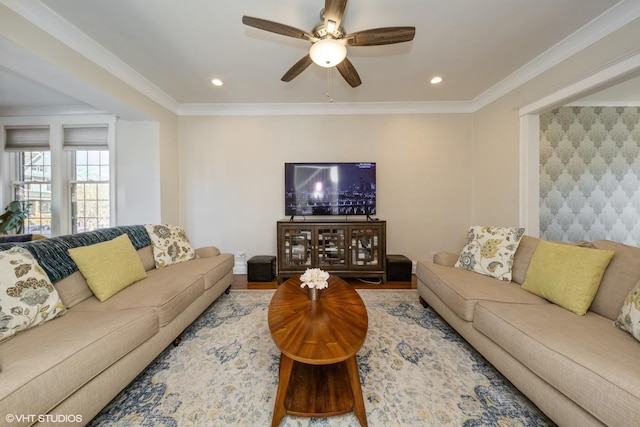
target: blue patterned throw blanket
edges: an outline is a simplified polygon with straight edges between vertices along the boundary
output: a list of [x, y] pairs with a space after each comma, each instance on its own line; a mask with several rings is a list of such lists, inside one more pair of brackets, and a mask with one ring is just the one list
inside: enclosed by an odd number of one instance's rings
[[65, 278], [79, 270], [68, 254], [68, 249], [83, 246], [87, 246], [111, 240], [126, 233], [137, 250], [152, 244], [144, 225], [134, 225], [132, 226], [119, 226], [76, 234], [62, 236], [28, 242], [13, 242], [0, 244], [0, 252], [15, 246], [19, 246], [28, 250], [34, 257], [47, 274], [53, 283]]

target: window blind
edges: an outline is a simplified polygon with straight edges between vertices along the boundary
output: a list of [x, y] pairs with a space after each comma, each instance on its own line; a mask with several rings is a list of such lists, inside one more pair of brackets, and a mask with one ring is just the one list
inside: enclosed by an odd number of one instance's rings
[[63, 126], [63, 146], [65, 150], [104, 150], [108, 149], [108, 125], [77, 126]]
[[50, 150], [49, 141], [49, 126], [24, 126], [18, 127], [8, 126], [4, 128], [6, 137], [5, 142], [5, 151], [46, 151]]

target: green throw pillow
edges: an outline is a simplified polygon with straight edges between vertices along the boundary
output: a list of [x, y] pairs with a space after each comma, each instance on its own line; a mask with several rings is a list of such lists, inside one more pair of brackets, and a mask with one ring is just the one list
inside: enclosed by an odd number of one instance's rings
[[88, 246], [69, 249], [69, 254], [78, 267], [95, 296], [102, 302], [106, 300], [131, 284], [146, 277], [146, 272], [138, 254], [126, 233], [112, 240]]
[[614, 251], [593, 249], [541, 240], [538, 245], [530, 263], [522, 288], [563, 307], [579, 315], [584, 315], [590, 306], [596, 294], [606, 268], [614, 255]]

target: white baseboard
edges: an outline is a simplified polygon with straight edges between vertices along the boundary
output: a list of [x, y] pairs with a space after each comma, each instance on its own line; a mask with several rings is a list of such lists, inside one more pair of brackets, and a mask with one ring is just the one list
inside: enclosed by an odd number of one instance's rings
[[233, 274], [245, 274], [245, 276], [248, 272], [247, 267], [246, 265], [235, 265], [233, 269]]

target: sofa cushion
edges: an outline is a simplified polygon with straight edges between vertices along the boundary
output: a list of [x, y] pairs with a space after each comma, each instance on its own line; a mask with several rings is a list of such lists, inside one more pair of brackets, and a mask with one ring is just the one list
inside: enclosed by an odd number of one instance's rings
[[539, 242], [530, 264], [522, 289], [529, 291], [574, 312], [579, 315], [584, 315], [594, 298], [605, 270], [614, 254], [613, 251], [593, 249], [544, 241]]
[[[204, 290], [211, 289], [218, 281], [232, 270], [234, 265], [234, 258], [232, 254], [220, 254], [216, 256], [202, 256], [187, 263], [180, 263], [165, 267], [171, 270], [175, 274], [198, 274], [203, 276], [204, 280]], [[209, 252], [204, 248], [200, 248], [197, 253], [208, 254]]]
[[69, 249], [69, 254], [76, 264], [93, 292], [100, 301], [106, 300], [133, 283], [146, 277], [146, 272], [140, 258], [127, 235], [124, 234], [109, 241], [96, 244]]
[[158, 332], [158, 318], [150, 309], [122, 310], [102, 313], [81, 312], [71, 308], [66, 315], [4, 342], [0, 354], [0, 414], [45, 414], [97, 375]]
[[423, 282], [453, 311], [460, 317], [468, 322], [473, 320], [475, 306], [478, 302], [487, 300], [509, 302], [525, 304], [549, 304], [545, 300], [521, 289], [520, 285], [512, 282], [506, 282], [476, 273], [461, 269], [447, 266], [442, 266], [431, 262], [419, 261], [417, 265], [416, 274], [419, 280]]
[[524, 233], [524, 228], [502, 227], [472, 226], [468, 231], [466, 243], [455, 266], [461, 268], [496, 278], [500, 280], [510, 282], [512, 277], [513, 256]]
[[618, 317], [623, 303], [626, 297], [631, 290], [640, 279], [640, 248], [626, 245], [606, 240], [594, 241], [594, 246], [599, 249], [612, 250], [615, 254], [603, 276], [600, 286], [592, 304], [590, 310], [602, 315], [614, 321]]
[[0, 343], [18, 333], [35, 327], [62, 315], [67, 311], [56, 289], [40, 266], [28, 251], [19, 247], [14, 247], [6, 251], [0, 252]]
[[159, 319], [159, 323], [161, 327], [165, 326], [181, 313], [204, 292], [204, 280], [201, 275], [193, 274], [186, 274], [181, 271], [166, 268], [161, 270], [156, 269], [149, 271], [147, 277], [124, 289], [106, 301], [101, 303], [95, 298], [90, 298], [76, 305], [73, 310], [92, 311], [110, 311], [131, 308], [153, 308]]
[[156, 269], [190, 260], [195, 259], [197, 255], [185, 233], [184, 229], [178, 226], [166, 224], [155, 225], [151, 224], [144, 224], [152, 243]]
[[143, 265], [146, 271], [148, 271], [155, 268], [155, 262], [154, 258], [152, 245], [150, 245], [140, 249], [137, 251]]
[[444, 251], [440, 251], [433, 255], [433, 262], [438, 265], [449, 266], [454, 267], [457, 261], [458, 261], [459, 255], [450, 252]]
[[640, 382], [636, 381], [640, 374], [638, 359], [640, 344], [628, 334], [616, 328], [609, 319], [591, 312], [582, 317], [553, 304], [531, 305], [482, 302], [477, 304], [474, 319], [474, 327], [492, 340], [536, 374], [607, 425], [632, 425], [640, 419]]
[[616, 326], [629, 333], [640, 342], [640, 280], [633, 289], [629, 293], [625, 300], [620, 313], [615, 323]]
[[88, 298], [93, 296], [93, 293], [89, 287], [84, 277], [79, 271], [74, 273], [55, 283], [54, 285], [58, 291], [61, 298], [67, 308], [71, 308], [80, 302]]
[[515, 254], [514, 257], [512, 271], [512, 280], [517, 283], [521, 284], [524, 283], [529, 265], [537, 247], [537, 246], [541, 239], [525, 235], [521, 239]]

